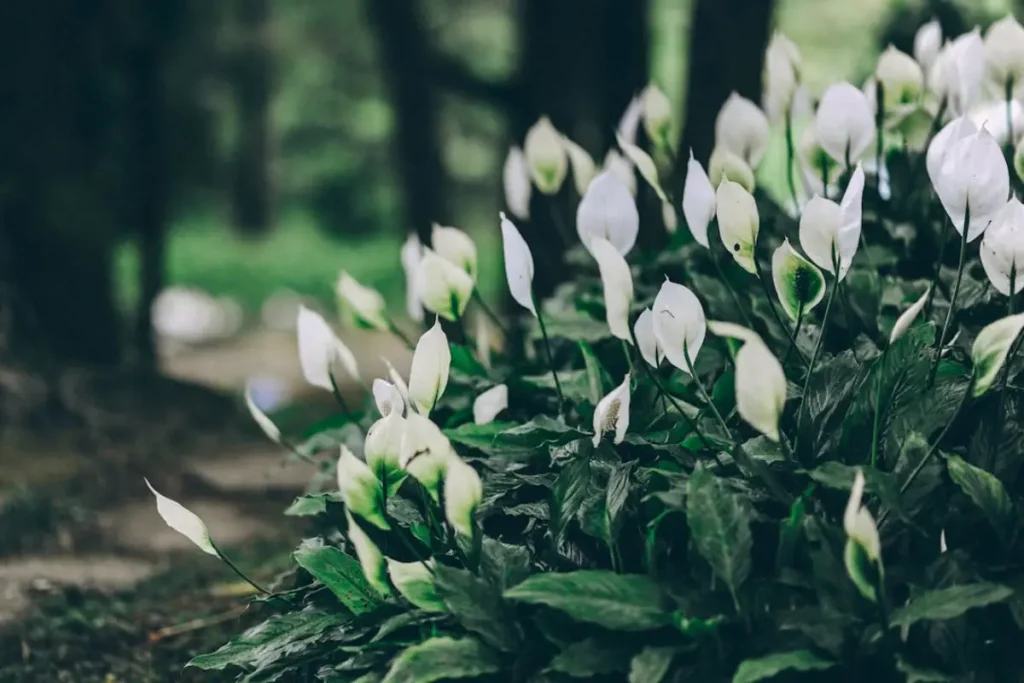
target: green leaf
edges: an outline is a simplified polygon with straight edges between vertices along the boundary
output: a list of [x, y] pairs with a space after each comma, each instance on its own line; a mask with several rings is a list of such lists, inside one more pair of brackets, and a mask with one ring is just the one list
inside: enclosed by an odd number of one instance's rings
[[624, 631], [637, 631], [657, 628], [671, 623], [671, 613], [665, 609], [663, 596], [656, 583], [646, 576], [636, 575], [623, 575], [601, 570], [583, 570], [564, 574], [550, 573], [535, 575], [505, 593], [506, 599], [547, 606], [566, 613], [575, 620]]
[[465, 346], [453, 343], [449, 343], [451, 355], [451, 369], [473, 377], [479, 377], [484, 378], [488, 377], [487, 369], [477, 360], [470, 349]]
[[[606, 323], [595, 319], [578, 312], [572, 311], [553, 316], [545, 313], [545, 325], [549, 337], [556, 337], [578, 341], [595, 342], [612, 337], [610, 331]], [[539, 325], [534, 325], [531, 336], [534, 339], [541, 339]]]
[[919, 621], [926, 620], [936, 621], [954, 619], [972, 609], [1003, 601], [1013, 595], [1013, 590], [1006, 586], [987, 582], [959, 585], [941, 589], [928, 591], [912, 598], [908, 604], [893, 611], [889, 624], [894, 627], [909, 626]]
[[622, 522], [622, 515], [629, 495], [632, 470], [636, 463], [634, 461], [613, 467], [607, 485], [605, 504], [605, 540], [610, 544], [615, 542]]
[[456, 639], [448, 637], [435, 637], [406, 649], [396, 657], [382, 683], [431, 683], [441, 680], [471, 678], [498, 673], [502, 668], [500, 659], [493, 651], [473, 638]]
[[[559, 370], [558, 375], [563, 394], [567, 400], [577, 403], [592, 402], [590, 380], [586, 369], [575, 369], [573, 370]], [[527, 389], [542, 389], [551, 392], [555, 392], [555, 384], [550, 372], [542, 373], [544, 374], [525, 376], [521, 378]]]
[[547, 669], [576, 678], [586, 678], [625, 671], [630, 667], [629, 651], [622, 646], [591, 638], [570, 645], [550, 662]]
[[953, 680], [950, 676], [937, 671], [918, 667], [908, 662], [902, 657], [897, 657], [897, 670], [905, 675], [906, 679], [906, 683], [946, 683]]
[[1009, 542], [1014, 521], [1013, 504], [1001, 481], [992, 474], [972, 465], [956, 455], [951, 454], [947, 458], [947, 464], [950, 477], [981, 510], [1004, 542]]
[[313, 644], [330, 630], [344, 623], [350, 618], [347, 614], [308, 608], [303, 610], [272, 616], [264, 622], [253, 627], [212, 653], [195, 656], [187, 666], [208, 670], [221, 671], [233, 666], [249, 671], [271, 665], [283, 657], [296, 655]]
[[709, 563], [714, 571], [728, 586], [738, 610], [738, 590], [750, 572], [752, 541], [750, 526], [752, 511], [746, 499], [736, 494], [704, 467], [698, 466], [694, 470], [687, 487], [687, 519], [693, 541], [699, 551]]
[[753, 683], [767, 679], [786, 671], [798, 671], [802, 672], [826, 670], [836, 665], [836, 662], [823, 659], [809, 650], [798, 650], [789, 652], [774, 653], [760, 658], [746, 660], [742, 662], [733, 678], [731, 683]]
[[585, 500], [591, 479], [591, 460], [586, 454], [577, 457], [562, 469], [552, 489], [550, 529], [553, 537], [558, 541], [563, 537], [568, 524], [579, 512]]
[[363, 433], [359, 425], [352, 423], [350, 418], [346, 416], [334, 416], [329, 419], [315, 425], [308, 430], [305, 436], [305, 440], [296, 447], [297, 452], [303, 456], [312, 457], [324, 450], [336, 450], [341, 444], [357, 450], [363, 442]]
[[513, 652], [517, 649], [519, 640], [514, 621], [508, 611], [500, 593], [491, 585], [466, 570], [449, 567], [440, 564], [435, 567], [435, 584], [438, 592], [463, 627], [479, 636], [485, 643], [502, 651]]
[[519, 583], [529, 576], [531, 563], [529, 551], [525, 547], [505, 543], [489, 537], [484, 537], [482, 546], [481, 561], [481, 573], [499, 587], [504, 590]]
[[326, 512], [328, 502], [334, 500], [332, 494], [306, 494], [297, 497], [289, 507], [284, 511], [284, 515], [289, 516], [314, 516]]
[[674, 647], [653, 647], [649, 646], [634, 656], [631, 661], [629, 675], [629, 683], [661, 683], [671, 667], [672, 662], [678, 650]]
[[525, 423], [508, 429], [497, 434], [495, 440], [500, 445], [534, 449], [548, 445], [561, 445], [588, 435], [576, 429], [572, 428], [560, 421], [545, 415], [541, 415]]
[[592, 347], [584, 341], [579, 341], [578, 345], [584, 360], [590, 400], [595, 406], [612, 386], [612, 381], [597, 357]]
[[357, 615], [371, 611], [384, 600], [367, 582], [358, 561], [336, 547], [311, 544], [305, 544], [293, 553], [296, 563], [327, 587], [352, 613]]
[[498, 435], [514, 427], [514, 423], [502, 422], [494, 422], [484, 425], [477, 425], [472, 422], [467, 422], [455, 428], [442, 430], [448, 439], [454, 443], [478, 450], [489, 456], [509, 455], [519, 452], [528, 453], [533, 451], [529, 446], [513, 450], [507, 443], [497, 444]]

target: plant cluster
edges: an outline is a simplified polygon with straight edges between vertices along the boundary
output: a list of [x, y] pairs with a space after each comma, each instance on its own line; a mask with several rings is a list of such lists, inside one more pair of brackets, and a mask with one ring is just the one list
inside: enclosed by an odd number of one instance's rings
[[[1024, 314], [1014, 313], [1014, 297], [1024, 286], [1024, 208], [1013, 194], [1024, 153], [1019, 98], [1024, 91], [1024, 29], [1011, 17], [944, 43], [936, 22], [920, 29], [913, 57], [889, 48], [865, 88], [835, 83], [813, 107], [800, 82], [800, 52], [780, 34], [772, 39], [766, 59], [764, 108], [734, 94], [719, 112], [715, 151], [706, 168], [690, 156], [681, 188], [674, 175], [672, 108], [654, 85], [639, 95], [621, 120], [617, 148], [600, 165], [543, 118], [508, 156], [504, 178], [509, 216], [500, 216], [507, 284], [521, 316], [460, 329], [469, 306], [489, 312], [476, 295], [476, 248], [465, 232], [438, 226], [430, 248], [411, 239], [403, 249], [410, 316], [426, 309], [438, 318], [416, 343], [408, 380], [393, 370], [367, 387], [367, 411], [350, 410], [297, 441], [286, 437], [249, 395], [249, 408], [267, 435], [302, 459], [329, 458], [337, 490], [302, 496], [286, 514], [310, 516], [314, 533], [293, 553], [297, 569], [273, 591], [260, 587], [269, 618], [191, 666], [236, 672], [242, 681], [373, 682], [627, 680], [632, 681], [1021, 681], [1024, 624], [1024, 481], [1018, 351]], [[514, 225], [547, 200], [532, 193], [579, 195], [565, 282], [543, 303], [534, 294], [535, 252]], [[321, 315], [304, 309], [297, 322], [300, 359], [308, 382], [338, 395], [337, 377], [361, 381], [358, 364]], [[337, 292], [346, 322], [399, 335], [381, 296], [342, 273]], [[789, 197], [780, 207], [755, 188], [755, 175], [774, 125], [787, 136]], [[228, 561], [198, 517], [156, 493], [163, 518], [207, 552]], [[656, 251], [634, 249], [639, 230], [665, 230], [668, 246]], [[641, 229], [637, 197], [662, 209]], [[444, 329], [456, 329], [469, 343], [451, 343]]]

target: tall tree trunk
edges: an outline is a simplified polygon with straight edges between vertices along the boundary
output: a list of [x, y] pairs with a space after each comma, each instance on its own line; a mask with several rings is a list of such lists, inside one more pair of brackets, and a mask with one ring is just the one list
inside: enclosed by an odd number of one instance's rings
[[715, 119], [721, 106], [733, 91], [760, 104], [763, 63], [774, 7], [774, 0], [696, 0], [691, 25], [689, 67], [684, 130], [680, 150], [692, 150], [697, 160], [706, 165], [713, 149]]
[[395, 154], [403, 190], [404, 210], [407, 225], [416, 232], [423, 244], [430, 245], [432, 223], [449, 221], [448, 190], [440, 143], [439, 111], [434, 81], [434, 53], [423, 30], [422, 9], [418, 0], [364, 0], [365, 13], [374, 30], [396, 120]]

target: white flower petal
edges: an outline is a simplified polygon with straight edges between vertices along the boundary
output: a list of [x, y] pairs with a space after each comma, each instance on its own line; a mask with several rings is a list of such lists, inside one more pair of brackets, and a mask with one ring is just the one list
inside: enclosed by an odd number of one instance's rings
[[447, 259], [442, 257], [431, 249], [425, 247], [423, 256], [417, 269], [416, 284], [419, 297], [426, 309], [449, 321], [459, 320], [463, 314], [475, 287], [473, 279], [467, 272]]
[[663, 202], [667, 202], [668, 198], [661, 186], [656, 165], [652, 158], [642, 149], [618, 136], [617, 141], [625, 156], [633, 163], [640, 174]]
[[739, 156], [753, 168], [758, 166], [766, 151], [769, 134], [769, 124], [767, 116], [754, 102], [734, 92], [729, 96], [717, 115], [715, 129], [715, 146], [721, 146]]
[[932, 19], [918, 29], [915, 35], [913, 51], [915, 59], [921, 66], [925, 73], [928, 73], [937, 58], [942, 45], [943, 36], [941, 26], [937, 19]]
[[622, 136], [623, 139], [635, 144], [638, 128], [643, 115], [644, 105], [642, 99], [642, 95], [636, 95], [631, 100], [624, 111], [617, 126], [617, 134]]
[[503, 213], [499, 213], [502, 233], [504, 263], [507, 282], [512, 298], [524, 308], [536, 317], [536, 311], [532, 291], [534, 272], [534, 263], [531, 250], [517, 228]]
[[594, 446], [598, 445], [602, 436], [605, 432], [614, 430], [615, 434], [613, 444], [619, 444], [623, 441], [629, 425], [630, 395], [630, 376], [628, 372], [622, 383], [599, 401], [594, 413], [593, 426], [595, 432], [593, 440]]
[[396, 385], [383, 379], [374, 379], [372, 386], [372, 391], [377, 409], [383, 418], [394, 413], [400, 415], [404, 414], [405, 405], [402, 393]]
[[695, 159], [691, 148], [687, 169], [687, 173], [683, 189], [682, 210], [688, 227], [696, 242], [705, 248], [709, 248], [708, 227], [716, 212], [716, 201], [715, 190], [700, 163]]
[[654, 333], [662, 352], [671, 364], [684, 372], [689, 373], [686, 355], [694, 363], [705, 339], [707, 327], [705, 315], [701, 303], [690, 289], [682, 285], [667, 281], [662, 284], [652, 308]]
[[903, 335], [912, 325], [927, 303], [931, 291], [930, 286], [917, 300], [900, 315], [893, 327], [890, 336], [890, 345]]
[[992, 386], [1005, 362], [1010, 347], [1024, 326], [1024, 314], [1017, 314], [1000, 319], [983, 328], [978, 334], [972, 347], [972, 359], [974, 363], [974, 382], [973, 395], [977, 397], [985, 393]]
[[474, 424], [479, 425], [485, 425], [493, 422], [498, 414], [508, 408], [508, 387], [504, 383], [490, 388], [476, 397], [473, 404]]
[[467, 273], [475, 281], [477, 274], [477, 248], [474, 241], [463, 231], [453, 227], [434, 224], [432, 231], [432, 249], [440, 256]]
[[716, 202], [720, 236], [726, 248], [740, 266], [752, 274], [756, 273], [756, 266], [754, 258], [754, 251], [759, 230], [759, 216], [756, 203], [751, 194], [737, 183], [724, 179], [716, 191]]
[[184, 536], [207, 554], [219, 557], [219, 554], [212, 542], [206, 525], [199, 517], [177, 502], [157, 492], [147, 479], [144, 479], [146, 485], [156, 498], [158, 513], [168, 526]]
[[549, 118], [544, 115], [528, 130], [524, 143], [524, 152], [528, 169], [534, 184], [540, 192], [551, 195], [558, 192], [568, 172], [568, 159], [562, 143], [562, 136], [552, 124]]
[[765, 344], [758, 339], [744, 344], [737, 354], [735, 360], [735, 384], [737, 413], [748, 423], [772, 441], [778, 442], [780, 437], [778, 425], [786, 400], [786, 378], [782, 366]]
[[247, 407], [253, 419], [269, 439], [275, 443], [281, 444], [281, 434], [280, 430], [276, 425], [260, 408], [255, 402], [251, 388], [251, 382], [247, 384], [245, 391], [245, 399]]
[[633, 283], [630, 269], [624, 258], [609, 241], [601, 237], [592, 237], [590, 244], [590, 250], [598, 264], [603, 287], [607, 321], [613, 335], [630, 343], [629, 313], [633, 300]]
[[297, 333], [300, 362], [305, 379], [310, 384], [331, 391], [333, 390], [332, 377], [332, 364], [337, 359], [351, 376], [358, 379], [358, 368], [353, 354], [335, 335], [331, 328], [322, 316], [304, 307], [300, 307], [297, 320]]
[[652, 367], [657, 368], [661, 363], [663, 356], [656, 336], [655, 336], [653, 323], [654, 317], [650, 308], [645, 308], [638, 317], [634, 325], [634, 332], [639, 350], [645, 361]]
[[596, 165], [589, 153], [582, 147], [567, 137], [563, 136], [562, 141], [568, 156], [573, 175], [574, 184], [578, 194], [582, 197], [586, 192], [587, 188], [597, 172]]
[[510, 147], [503, 169], [503, 185], [506, 207], [516, 217], [523, 220], [529, 219], [532, 188], [528, 165], [522, 149], [517, 146]]
[[813, 309], [824, 297], [826, 287], [824, 278], [820, 271], [810, 262], [793, 249], [788, 240], [784, 239], [783, 243], [773, 252], [772, 267], [773, 281], [782, 307], [790, 318], [795, 321], [799, 319], [801, 314], [805, 315]]
[[377, 290], [362, 285], [343, 270], [339, 275], [336, 285], [336, 293], [341, 304], [343, 313], [353, 323], [360, 326], [381, 331], [388, 331], [389, 327], [386, 312], [386, 303], [382, 295]]
[[875, 137], [875, 127], [873, 113], [863, 91], [846, 82], [840, 82], [829, 87], [824, 94], [816, 112], [815, 131], [817, 139], [822, 148], [838, 163], [845, 167], [847, 159], [854, 164], [871, 146]]
[[1011, 271], [1014, 275], [1013, 294], [1019, 293], [1024, 286], [1024, 205], [1014, 196], [995, 217], [985, 233], [980, 246], [980, 258], [984, 269], [993, 287], [1003, 295], [1011, 295]]
[[614, 172], [605, 171], [598, 175], [590, 184], [577, 209], [577, 230], [582, 243], [588, 250], [593, 237], [602, 237], [609, 241], [622, 255], [627, 255], [635, 243], [639, 229], [639, 216], [635, 201], [628, 188]]
[[954, 227], [962, 234], [969, 215], [967, 240], [972, 241], [981, 235], [1005, 205], [1010, 193], [1009, 170], [999, 144], [983, 127], [977, 133], [961, 138], [952, 144], [942, 159], [935, 190]]
[[451, 360], [451, 354], [447, 338], [439, 322], [435, 319], [435, 324], [420, 337], [415, 349], [410, 370], [409, 389], [409, 397], [412, 404], [421, 415], [428, 415], [444, 392], [448, 382]]
[[402, 246], [400, 253], [400, 259], [404, 272], [406, 284], [406, 309], [408, 317], [416, 322], [422, 322], [424, 318], [424, 313], [417, 289], [416, 280], [416, 274], [423, 252], [422, 246], [416, 234], [410, 234]]
[[475, 469], [458, 457], [452, 457], [449, 461], [444, 480], [444, 488], [445, 518], [456, 532], [469, 539], [475, 535], [475, 519], [476, 511], [482, 499], [483, 491], [481, 479]]

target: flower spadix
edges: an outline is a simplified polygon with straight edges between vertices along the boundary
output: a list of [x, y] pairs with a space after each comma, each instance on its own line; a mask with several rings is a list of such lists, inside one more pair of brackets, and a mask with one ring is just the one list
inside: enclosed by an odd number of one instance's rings
[[[1024, 231], [1024, 205], [1014, 196], [993, 219], [985, 233], [980, 246], [980, 256], [983, 267], [993, 287], [1003, 295], [1013, 295], [1024, 289]], [[1013, 282], [1013, 291], [1011, 292], [1011, 278]]]
[[737, 339], [743, 343], [735, 358], [735, 388], [737, 413], [749, 424], [772, 441], [777, 442], [781, 439], [778, 425], [785, 405], [787, 382], [782, 366], [757, 334], [751, 330], [734, 324], [709, 321], [708, 328], [716, 335]]
[[150, 483], [148, 479], [144, 479], [146, 485], [156, 498], [158, 514], [170, 528], [184, 536], [207, 554], [219, 557], [219, 553], [215, 548], [206, 525], [199, 517], [177, 502], [159, 493]]
[[477, 247], [471, 237], [463, 231], [454, 227], [434, 224], [432, 228], [432, 245], [435, 253], [465, 271], [475, 281], [477, 274]]
[[639, 216], [635, 201], [628, 188], [616, 174], [608, 170], [598, 175], [590, 184], [577, 209], [577, 231], [583, 245], [589, 250], [592, 239], [596, 237], [602, 237], [612, 244], [622, 255], [627, 255], [635, 243], [639, 229]]
[[524, 143], [524, 152], [529, 172], [534, 184], [541, 193], [550, 195], [558, 192], [568, 172], [568, 159], [562, 143], [562, 136], [547, 117], [543, 116], [528, 130]]
[[861, 505], [865, 486], [864, 473], [858, 468], [845, 511], [843, 521], [847, 540], [844, 558], [848, 574], [863, 596], [872, 601], [877, 599], [876, 579], [882, 571], [880, 538], [876, 524], [869, 510]]
[[671, 149], [672, 143], [672, 115], [671, 104], [666, 94], [655, 84], [651, 83], [641, 92], [642, 114], [642, 121], [646, 133], [656, 148], [661, 149]]
[[733, 91], [727, 99], [717, 115], [715, 127], [715, 146], [727, 149], [741, 158], [751, 167], [756, 168], [763, 157], [767, 147], [769, 132], [768, 116], [753, 102]]
[[355, 514], [381, 529], [388, 530], [390, 526], [384, 513], [383, 494], [381, 483], [368, 464], [356, 457], [346, 446], [342, 445], [340, 449], [340, 455], [337, 465], [337, 479], [339, 490], [347, 508]]
[[652, 310], [654, 335], [664, 356], [672, 365], [686, 373], [690, 372], [687, 360], [691, 363], [695, 361], [706, 336], [707, 327], [705, 314], [702, 305], [694, 293], [685, 286], [666, 280], [662, 285], [655, 299]]
[[875, 137], [875, 126], [873, 112], [867, 97], [860, 89], [847, 82], [832, 84], [825, 92], [818, 107], [815, 117], [814, 129], [818, 142], [834, 161], [844, 166], [848, 161], [852, 164], [862, 157], [871, 146]]
[[899, 316], [892, 329], [889, 342], [891, 345], [904, 334], [911, 327], [926, 305], [931, 291], [929, 287], [918, 299]]
[[422, 322], [424, 318], [423, 306], [420, 300], [416, 279], [416, 275], [423, 252], [423, 248], [416, 234], [409, 234], [400, 251], [400, 261], [404, 272], [406, 287], [406, 311], [411, 320], [418, 322]]
[[937, 19], [933, 19], [920, 27], [915, 34], [913, 49], [914, 57], [927, 75], [941, 51], [943, 38], [941, 25]]
[[499, 413], [508, 408], [508, 387], [504, 384], [499, 384], [478, 395], [474, 401], [473, 408], [474, 424], [479, 425], [485, 425], [493, 422]]
[[447, 338], [439, 322], [435, 323], [429, 330], [422, 334], [416, 345], [411, 365], [408, 388], [411, 403], [422, 415], [428, 415], [444, 392], [448, 382], [451, 360], [451, 353]]
[[603, 287], [607, 323], [614, 336], [627, 342], [631, 341], [629, 322], [630, 307], [633, 301], [633, 281], [629, 266], [619, 251], [607, 240], [601, 237], [593, 237], [590, 243], [590, 250], [598, 264]]
[[1005, 317], [986, 326], [978, 334], [973, 344], [971, 353], [974, 366], [974, 376], [973, 395], [977, 397], [987, 392], [995, 381], [1006, 360], [1010, 347], [1024, 326], [1024, 313]]
[[333, 389], [332, 378], [333, 368], [336, 363], [343, 367], [348, 374], [357, 379], [359, 378], [358, 368], [354, 355], [336, 336], [331, 328], [321, 315], [304, 307], [300, 307], [297, 319], [297, 338], [301, 368], [306, 381], [311, 385], [331, 391]]
[[[846, 276], [858, 247], [862, 228], [862, 199], [865, 180], [862, 167], [858, 165], [852, 176], [840, 204], [818, 196], [813, 197], [806, 205], [800, 219], [799, 228], [800, 244], [809, 257], [817, 266], [834, 275], [841, 281]], [[838, 273], [834, 266], [838, 262]]]
[[423, 256], [417, 269], [416, 284], [419, 297], [426, 309], [449, 321], [458, 320], [464, 312], [475, 286], [473, 278], [461, 268], [431, 249], [425, 247]]
[[946, 125], [935, 137], [929, 147], [926, 158], [926, 167], [937, 195], [957, 231], [962, 234], [969, 217], [967, 240], [972, 241], [981, 235], [999, 212], [1004, 208], [1009, 194], [1009, 170], [999, 144], [985, 128], [977, 129], [967, 117], [960, 117]]
[[665, 358], [654, 331], [654, 316], [650, 308], [645, 308], [638, 317], [634, 325], [634, 334], [641, 355], [650, 366], [657, 368]]
[[825, 288], [825, 280], [820, 270], [815, 265], [795, 251], [787, 239], [774, 252], [772, 260], [772, 275], [777, 294], [784, 310], [791, 319], [796, 320], [810, 311], [824, 298]]
[[593, 440], [594, 446], [598, 445], [603, 434], [609, 431], [614, 431], [613, 444], [620, 444], [625, 437], [629, 423], [630, 397], [630, 375], [627, 373], [622, 383], [601, 399], [595, 409], [593, 420], [594, 435]]
[[342, 315], [347, 321], [356, 326], [381, 331], [389, 331], [389, 326], [386, 311], [386, 304], [383, 296], [377, 290], [362, 285], [343, 270], [339, 275], [336, 285], [336, 294], [340, 304]]
[[756, 273], [754, 252], [759, 230], [759, 213], [753, 196], [737, 183], [726, 179], [718, 187], [716, 194], [716, 204], [720, 237], [727, 250], [741, 267], [748, 272]]
[[532, 291], [534, 272], [534, 262], [530, 248], [515, 225], [503, 213], [499, 213], [501, 225], [504, 263], [507, 282], [511, 296], [516, 302], [535, 316], [537, 315]]
[[531, 178], [525, 155], [520, 147], [512, 146], [507, 155], [503, 169], [503, 187], [506, 207], [515, 216], [520, 219], [528, 219], [530, 215], [530, 204], [532, 192]]
[[482, 499], [483, 492], [481, 480], [475, 469], [455, 455], [449, 460], [444, 479], [444, 498], [446, 519], [455, 531], [466, 537], [474, 536], [476, 511]]
[[696, 242], [705, 248], [709, 248], [708, 227], [716, 212], [716, 202], [715, 189], [703, 167], [695, 158], [691, 148], [687, 165], [687, 172], [683, 190], [682, 207], [684, 217], [688, 227]]

